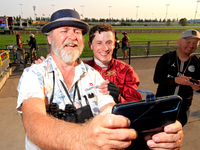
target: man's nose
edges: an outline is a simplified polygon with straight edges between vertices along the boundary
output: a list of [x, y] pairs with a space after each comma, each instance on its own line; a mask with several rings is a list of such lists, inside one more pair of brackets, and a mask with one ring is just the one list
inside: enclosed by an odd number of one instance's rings
[[76, 39], [76, 35], [74, 31], [69, 31], [68, 34], [68, 38], [72, 40], [75, 40]]
[[194, 43], [190, 43], [189, 46], [191, 48], [195, 47], [197, 45]]
[[105, 42], [104, 44], [103, 42], [102, 47], [103, 50], [108, 50], [108, 47]]

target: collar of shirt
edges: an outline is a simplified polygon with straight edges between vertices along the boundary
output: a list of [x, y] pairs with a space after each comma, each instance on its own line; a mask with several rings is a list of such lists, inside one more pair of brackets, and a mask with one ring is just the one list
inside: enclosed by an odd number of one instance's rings
[[[94, 68], [98, 68], [96, 69], [100, 72], [102, 70], [101, 66], [98, 66], [100, 65], [96, 63], [94, 59], [93, 60]], [[107, 67], [106, 71], [107, 71], [113, 66], [115, 59], [112, 58], [108, 66]]]
[[[56, 74], [61, 80], [62, 81], [64, 82], [63, 76], [62, 75], [56, 64], [53, 59], [50, 53], [49, 56], [44, 62], [45, 64], [46, 62], [46, 67], [48, 72], [50, 72], [54, 71], [55, 72], [55, 76]], [[75, 76], [73, 82], [72, 86], [73, 85], [74, 85], [76, 81], [78, 81], [84, 74], [88, 74], [87, 73], [86, 69], [87, 70], [85, 65], [82, 61], [81, 59], [76, 60], [78, 61], [78, 65], [75, 68]]]

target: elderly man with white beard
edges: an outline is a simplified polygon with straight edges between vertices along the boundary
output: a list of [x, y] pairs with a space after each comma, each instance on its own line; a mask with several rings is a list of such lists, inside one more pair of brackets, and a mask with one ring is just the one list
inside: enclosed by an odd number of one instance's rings
[[[130, 124], [130, 120], [122, 116], [111, 114], [112, 106], [115, 104], [113, 98], [109, 95], [103, 95], [98, 88], [104, 81], [101, 75], [95, 70], [82, 62], [79, 58], [82, 52], [84, 45], [84, 40], [83, 35], [89, 31], [89, 25], [86, 23], [81, 21], [79, 15], [76, 11], [68, 9], [61, 9], [52, 14], [50, 22], [44, 26], [43, 25], [42, 31], [47, 37], [50, 53], [49, 57], [45, 61], [38, 65], [33, 65], [30, 67], [25, 69], [19, 82], [18, 88], [19, 96], [18, 94], [17, 110], [23, 114], [23, 121], [26, 132], [26, 139], [25, 146], [27, 150], [38, 150], [42, 149], [53, 150], [60, 150], [64, 149], [71, 150], [93, 150], [100, 149], [104, 150], [111, 149], [126, 149], [137, 136], [136, 130], [127, 128]], [[180, 124], [175, 123], [165, 127], [165, 130], [168, 135], [158, 134], [152, 139], [158, 139], [165, 144], [172, 149], [177, 149], [181, 147], [182, 139], [182, 129]], [[152, 140], [150, 146], [155, 147]]]

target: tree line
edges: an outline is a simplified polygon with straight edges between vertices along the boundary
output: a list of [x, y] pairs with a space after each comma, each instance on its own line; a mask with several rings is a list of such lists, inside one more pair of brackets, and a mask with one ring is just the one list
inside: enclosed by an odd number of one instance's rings
[[[98, 19], [94, 18], [90, 18], [84, 17], [86, 18], [81, 19], [82, 21], [90, 23], [95, 23], [102, 22], [115, 23], [112, 25], [116, 25], [129, 26], [133, 25], [133, 23], [164, 23], [168, 26], [172, 24], [171, 23], [177, 22], [181, 25], [184, 26], [188, 25], [187, 19], [185, 18], [181, 18], [179, 21], [178, 17], [176, 20], [175, 18], [171, 20], [172, 19], [156, 19], [158, 18], [152, 19], [137, 19], [137, 20], [130, 18], [132, 19], [126, 18], [127, 19], [122, 18], [120, 19], [108, 18], [102, 18]], [[36, 17], [35, 20], [38, 21], [50, 21], [50, 17]], [[20, 14], [19, 16], [13, 17], [13, 20], [18, 23], [21, 18]], [[25, 19], [22, 20], [28, 20], [29, 24], [32, 24], [33, 20], [30, 16], [29, 18]]]

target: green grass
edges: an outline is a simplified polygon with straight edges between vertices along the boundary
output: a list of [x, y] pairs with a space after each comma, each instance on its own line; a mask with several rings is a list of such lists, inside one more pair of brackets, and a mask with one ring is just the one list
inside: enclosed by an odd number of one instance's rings
[[[138, 44], [143, 45], [147, 45], [147, 42], [135, 42], [138, 41], [143, 41], [162, 40], [175, 40], [179, 39], [180, 35], [180, 33], [128, 33], [128, 35], [130, 39], [130, 41], [135, 41], [130, 43], [131, 45], [136, 45]], [[5, 49], [6, 47], [6, 45], [12, 44], [16, 44], [16, 35], [6, 35], [0, 34], [0, 49]], [[89, 48], [88, 46], [88, 42], [89, 38], [87, 33], [85, 36], [84, 34], [85, 41], [85, 45], [83, 53], [81, 56], [81, 58], [90, 58], [93, 56], [92, 52]], [[150, 49], [150, 54], [161, 54], [165, 52], [171, 50], [168, 48], [158, 48], [153, 47], [151, 48]], [[144, 55], [146, 51], [145, 47], [140, 47], [142, 48], [136, 48], [132, 49], [131, 55]], [[37, 44], [42, 44], [46, 43], [46, 36], [42, 34], [35, 34], [35, 37], [37, 41]], [[21, 41], [25, 41], [30, 39], [28, 34], [21, 34], [22, 38]], [[39, 51], [38, 56], [46, 56], [47, 52], [40, 52]], [[123, 38], [123, 35], [119, 33], [118, 32], [118, 36], [120, 40]], [[118, 56], [122, 56], [122, 53], [120, 49], [118, 51]], [[28, 45], [24, 45], [23, 47], [28, 49]], [[43, 46], [42, 46], [40, 47], [45, 47]]]
[[[12, 44], [16, 45], [16, 35], [8, 35], [0, 34], [0, 49], [6, 49], [6, 45], [14, 45]], [[85, 58], [89, 57], [92, 57], [92, 51], [89, 49], [88, 44], [89, 37], [87, 33], [85, 36], [84, 34], [85, 42], [85, 47], [82, 55], [80, 56]], [[46, 36], [42, 34], [35, 34], [35, 37], [37, 41], [37, 44], [42, 44], [46, 43]], [[21, 37], [21, 41], [25, 41], [27, 45], [26, 39], [27, 40], [30, 40], [29, 35], [30, 34], [21, 34], [22, 38]], [[27, 48], [30, 46], [26, 45], [23, 45], [23, 48]], [[40, 53], [39, 55], [46, 55], [47, 53], [46, 51], [46, 54], [42, 53], [42, 54]], [[42, 47], [44, 47], [43, 45]]]
[[[160, 40], [176, 40], [180, 37], [180, 33], [129, 33], [127, 34], [130, 39], [130, 41], [145, 41]], [[117, 34], [120, 40], [123, 38], [123, 35], [118, 33], [119, 34]]]
[[200, 25], [193, 27], [193, 25], [187, 26], [154, 26], [148, 25], [150, 26], [130, 26], [120, 27], [118, 26], [113, 28], [116, 29], [189, 29], [193, 28], [196, 29], [200, 29]]
[[[129, 33], [128, 35], [130, 39], [130, 41], [141, 41], [158, 40], [175, 40], [179, 38], [180, 37], [180, 33]], [[16, 35], [8, 35], [0, 34], [0, 48], [6, 48], [6, 45], [11, 44], [16, 44]], [[42, 34], [35, 34], [35, 38], [36, 38], [38, 44], [41, 43], [46, 43], [46, 36]], [[30, 39], [28, 34], [22, 34], [22, 38], [21, 41], [25, 41]], [[87, 43], [89, 39], [88, 36], [88, 34], [86, 34], [85, 36], [84, 34], [85, 42], [85, 47], [89, 47], [86, 45], [88, 45]], [[123, 38], [123, 35], [119, 33], [118, 32], [118, 36], [120, 40]]]
[[[6, 45], [12, 44], [16, 44], [16, 35], [12, 34], [10, 35], [0, 34], [0, 48], [1, 48], [5, 49], [6, 47]], [[46, 43], [45, 38], [46, 40], [46, 36], [42, 34], [35, 34], [35, 37], [37, 41], [37, 43]], [[22, 35], [21, 41], [31, 40], [30, 39], [29, 34], [22, 34], [21, 37]], [[23, 46], [26, 47], [28, 46]], [[27, 45], [27, 42], [26, 43]]]

